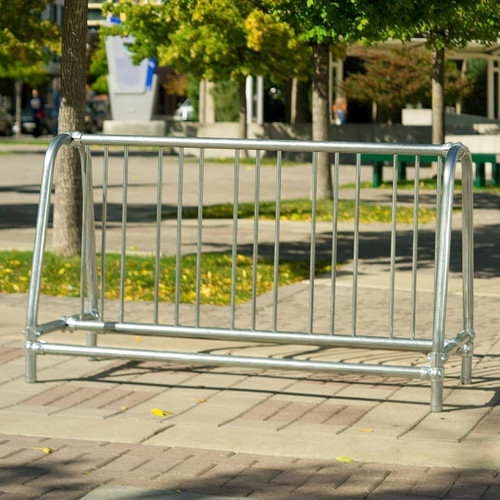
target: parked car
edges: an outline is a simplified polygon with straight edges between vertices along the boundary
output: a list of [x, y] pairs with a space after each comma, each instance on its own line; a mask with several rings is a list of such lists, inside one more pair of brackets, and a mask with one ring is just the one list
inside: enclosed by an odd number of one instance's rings
[[[44, 105], [44, 116], [41, 120], [41, 135], [53, 134], [57, 121], [57, 110], [49, 105]], [[26, 134], [34, 134], [35, 130], [35, 124], [32, 113], [30, 109], [23, 109], [21, 113], [21, 133]], [[18, 129], [18, 125], [16, 120], [13, 127], [14, 132], [17, 133]]]
[[174, 120], [185, 121], [189, 121], [193, 120], [194, 112], [193, 107], [189, 99], [186, 99], [178, 108], [175, 112], [173, 118]]
[[11, 136], [13, 132], [13, 121], [11, 115], [2, 111], [0, 111], [0, 134], [4, 136]]

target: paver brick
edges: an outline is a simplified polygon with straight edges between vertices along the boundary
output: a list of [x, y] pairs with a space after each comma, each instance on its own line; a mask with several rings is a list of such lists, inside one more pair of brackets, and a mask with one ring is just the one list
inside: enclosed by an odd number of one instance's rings
[[494, 484], [495, 485], [490, 485], [482, 497], [481, 500], [498, 500], [499, 497], [500, 499], [500, 485]]
[[354, 425], [357, 421], [371, 410], [372, 406], [355, 405], [357, 406], [346, 406], [326, 420], [324, 424], [328, 425], [345, 426], [349, 426]]
[[60, 400], [74, 393], [75, 388], [69, 385], [63, 385], [50, 388], [37, 395], [31, 397], [21, 402], [24, 405], [30, 405], [34, 406], [36, 405], [45, 406], [54, 405]]
[[473, 430], [473, 432], [477, 433], [494, 434], [500, 434], [500, 406], [497, 406], [493, 408], [492, 407], [491, 411], [484, 416]]
[[451, 470], [443, 470], [439, 468], [429, 469], [423, 477], [419, 478], [410, 491], [410, 493], [425, 496], [440, 497], [438, 498], [444, 497], [456, 481], [459, 476], [459, 472]]
[[1, 350], [0, 351], [0, 363], [3, 364], [7, 363], [13, 360], [19, 359], [24, 357], [24, 349], [16, 347], [8, 347]]
[[81, 498], [94, 488], [90, 485], [86, 488], [76, 488], [62, 487], [53, 489], [44, 495], [39, 497], [42, 500], [76, 500]]
[[284, 408], [290, 404], [285, 401], [270, 399], [262, 402], [252, 408], [240, 417], [240, 419], [251, 420], [260, 420], [265, 421], [270, 419], [277, 414]]
[[42, 488], [18, 484], [12, 484], [6, 485], [2, 484], [0, 487], [1, 496], [2, 500], [17, 500], [21, 499], [26, 500], [37, 500], [50, 491], [52, 488], [48, 487]]
[[446, 496], [447, 498], [460, 499], [480, 499], [485, 493], [490, 485], [494, 485], [495, 483], [500, 486], [500, 479], [494, 471], [473, 471], [462, 470], [458, 478], [448, 492]]
[[359, 473], [355, 474], [353, 473], [335, 489], [335, 493], [340, 499], [344, 496], [348, 498], [363, 498], [368, 495], [377, 488], [380, 483], [384, 480], [388, 473], [380, 470], [376, 471], [359, 470]]
[[322, 424], [330, 420], [337, 414], [347, 407], [344, 405], [340, 405], [329, 403], [323, 403], [317, 405], [312, 408], [307, 412], [299, 416], [296, 422], [298, 424]]

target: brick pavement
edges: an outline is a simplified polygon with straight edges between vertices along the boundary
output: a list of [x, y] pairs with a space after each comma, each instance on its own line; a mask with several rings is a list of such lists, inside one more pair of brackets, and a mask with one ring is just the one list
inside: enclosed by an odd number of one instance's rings
[[[407, 498], [496, 500], [500, 494], [500, 475], [493, 471], [364, 463], [344, 463], [333, 460], [305, 459], [187, 448], [140, 445], [69, 439], [0, 435], [0, 497], [7, 499], [51, 499], [58, 498], [70, 500], [85, 497], [87, 493], [105, 486], [106, 498], [113, 498], [120, 491], [129, 491], [127, 498], [150, 498], [145, 492], [160, 490], [164, 499], [168, 493], [181, 500], [187, 494], [202, 494], [204, 499], [213, 496], [250, 498], [258, 500], [354, 498], [381, 499]], [[127, 490], [126, 487], [140, 488]]]

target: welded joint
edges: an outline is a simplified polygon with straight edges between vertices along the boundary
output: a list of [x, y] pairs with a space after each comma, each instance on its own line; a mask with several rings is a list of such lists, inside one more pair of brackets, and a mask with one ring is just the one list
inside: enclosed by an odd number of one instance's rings
[[458, 353], [466, 356], [469, 352], [472, 352], [472, 343], [475, 337], [475, 334], [473, 330], [463, 330], [453, 339], [445, 339], [444, 347], [445, 351], [448, 356]]
[[469, 342], [473, 342], [476, 336], [475, 331], [471, 329], [466, 329], [468, 330], [463, 330], [463, 332], [461, 333], [467, 334], [469, 337]]
[[36, 355], [45, 354], [43, 347], [44, 342], [42, 341], [27, 341], [25, 344], [25, 350], [30, 351]]
[[66, 323], [66, 327], [69, 331], [73, 332], [77, 329], [76, 324], [78, 321], [95, 320], [97, 321], [101, 319], [100, 316], [100, 311], [91, 309], [86, 311], [82, 314], [68, 315], [61, 316], [61, 320], [62, 320]]
[[472, 356], [473, 354], [473, 345], [470, 343], [469, 343], [462, 345], [459, 351], [463, 356]]
[[77, 314], [79, 315], [69, 316], [64, 315], [59, 318], [62, 320], [66, 323], [66, 329], [72, 334], [75, 330], [75, 321], [79, 320], [81, 315]]
[[475, 338], [476, 335], [474, 330], [472, 329], [464, 329], [457, 335], [456, 340], [460, 341], [462, 343], [460, 344], [465, 344], [467, 342], [472, 342]]
[[82, 132], [75, 131], [71, 131], [67, 133], [72, 137], [72, 143], [69, 145], [74, 146], [79, 146], [81, 143], [82, 138], [83, 134]]
[[31, 340], [39, 338], [42, 334], [42, 331], [37, 328], [29, 327], [25, 329], [24, 328], [23, 333], [26, 339], [30, 339]]
[[445, 352], [434, 352], [430, 354], [429, 353], [428, 359], [432, 366], [434, 367], [438, 367], [443, 365], [449, 358], [448, 354]]
[[438, 381], [436, 382], [444, 381], [444, 369], [440, 368], [432, 367], [422, 367], [421, 370], [421, 378], [433, 381]]
[[77, 316], [61, 316], [61, 319], [65, 321], [67, 329], [72, 333], [74, 332], [75, 328], [75, 321], [79, 320], [80, 315], [75, 315]]
[[97, 309], [89, 309], [82, 315], [81, 319], [89, 319], [100, 320], [101, 318], [100, 311]]
[[457, 340], [450, 340], [445, 346], [446, 349], [447, 347], [447, 351], [452, 351], [454, 355], [455, 354], [457, 353], [461, 355], [472, 355], [473, 349], [473, 345], [470, 343], [460, 344], [462, 343], [455, 341]]

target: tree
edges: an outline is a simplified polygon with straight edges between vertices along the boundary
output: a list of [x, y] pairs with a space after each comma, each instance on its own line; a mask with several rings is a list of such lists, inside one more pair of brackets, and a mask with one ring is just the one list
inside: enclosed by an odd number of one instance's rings
[[[62, 33], [61, 92], [61, 102], [58, 128], [60, 132], [83, 130], [85, 122], [84, 117], [86, 88], [86, 43], [88, 2], [84, 0], [65, 0]], [[56, 253], [64, 255], [75, 255], [79, 253], [81, 244], [82, 208], [82, 184], [79, 151], [75, 148], [64, 148], [59, 152], [56, 165], [53, 234], [53, 249]]]
[[[53, 53], [59, 51], [60, 33], [56, 24], [46, 20], [41, 20], [41, 14], [45, 10], [47, 2], [43, 0], [20, 0], [13, 2], [0, 0], [0, 47], [0, 77], [13, 78], [16, 82], [16, 123], [21, 124], [21, 93], [23, 81], [37, 86], [47, 78], [45, 63], [49, 61]], [[20, 126], [17, 133], [20, 134]]]
[[[426, 48], [411, 48], [410, 49], [382, 50], [360, 50], [357, 54], [364, 62], [364, 72], [354, 73], [348, 76], [344, 82], [343, 89], [349, 99], [353, 99], [363, 102], [373, 103], [374, 108], [373, 119], [375, 120], [382, 115], [389, 121], [395, 120], [399, 121], [400, 110], [408, 104], [415, 105], [429, 101], [431, 96], [431, 55]], [[471, 82], [459, 72], [454, 61], [449, 61], [446, 68], [446, 102], [451, 104], [462, 101], [471, 91]]]
[[88, 60], [88, 70], [89, 84], [92, 90], [99, 94], [104, 94], [108, 93], [108, 87], [107, 76], [109, 71], [107, 62], [106, 51], [104, 43], [104, 38], [98, 34], [96, 34], [97, 39], [94, 38], [94, 43], [90, 48]]
[[278, 80], [284, 80], [303, 73], [307, 62], [307, 50], [299, 43], [292, 29], [287, 23], [278, 21], [270, 13], [263, 10], [250, 0], [173, 0], [160, 4], [137, 5], [131, 2], [104, 5], [104, 10], [116, 16], [122, 15], [123, 23], [107, 33], [134, 36], [135, 42], [129, 47], [136, 62], [148, 57], [158, 60], [159, 64], [172, 66], [178, 72], [190, 73], [200, 80], [219, 81], [232, 80], [238, 82], [240, 109], [239, 115], [240, 127], [240, 137], [246, 137], [246, 113], [245, 78], [249, 75], [266, 75]]
[[432, 53], [432, 90], [433, 130], [432, 139], [433, 143], [444, 143], [444, 131], [445, 101], [444, 97], [445, 79], [445, 51], [465, 47], [470, 41], [479, 41], [485, 44], [495, 42], [500, 36], [500, 11], [497, 0], [452, 0], [448, 2], [439, 2], [427, 0], [392, 2], [372, 2], [365, 0], [363, 6], [371, 25], [378, 28], [368, 34], [368, 41], [375, 42], [391, 37], [406, 41], [416, 37], [426, 38], [426, 46]]
[[[329, 105], [329, 60], [331, 51], [335, 52], [336, 58], [345, 54], [345, 46], [357, 40], [361, 35], [368, 22], [356, 0], [347, 0], [335, 2], [328, 0], [281, 0], [275, 3], [274, 13], [278, 18], [291, 24], [296, 31], [301, 41], [311, 47], [313, 56], [312, 85], [313, 90], [312, 105], [312, 130], [313, 140], [322, 141], [327, 141], [329, 137], [330, 112]], [[329, 154], [323, 153], [318, 156], [318, 198], [327, 199], [332, 199], [332, 180]]]

